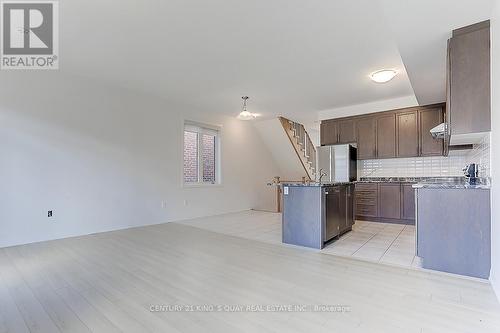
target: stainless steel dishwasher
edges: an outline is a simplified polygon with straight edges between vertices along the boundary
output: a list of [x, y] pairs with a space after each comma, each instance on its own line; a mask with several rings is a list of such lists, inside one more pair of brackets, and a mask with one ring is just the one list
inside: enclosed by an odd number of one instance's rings
[[353, 200], [352, 196], [353, 192], [353, 184], [343, 184], [341, 185], [336, 185], [325, 187], [325, 208], [326, 212], [324, 242], [328, 241], [348, 231], [352, 230], [352, 226], [354, 223], [353, 204]]

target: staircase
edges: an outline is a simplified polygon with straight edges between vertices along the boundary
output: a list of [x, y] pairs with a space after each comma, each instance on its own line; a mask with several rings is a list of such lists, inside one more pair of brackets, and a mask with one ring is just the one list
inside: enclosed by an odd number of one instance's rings
[[309, 180], [315, 180], [317, 170], [316, 161], [316, 150], [314, 144], [313, 144], [309, 135], [302, 124], [290, 120], [283, 117], [279, 117], [280, 122], [292, 145], [304, 169]]

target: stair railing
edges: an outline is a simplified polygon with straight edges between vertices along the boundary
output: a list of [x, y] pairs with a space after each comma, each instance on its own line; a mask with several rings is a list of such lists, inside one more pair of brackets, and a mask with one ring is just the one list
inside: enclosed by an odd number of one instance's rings
[[316, 149], [309, 135], [302, 124], [290, 120], [283, 117], [279, 117], [280, 121], [299, 159], [303, 166], [307, 176], [309, 180], [314, 180], [316, 172]]

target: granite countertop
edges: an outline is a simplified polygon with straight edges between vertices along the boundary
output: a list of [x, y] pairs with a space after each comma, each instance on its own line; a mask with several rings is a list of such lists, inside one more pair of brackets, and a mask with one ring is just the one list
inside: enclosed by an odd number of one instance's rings
[[411, 183], [413, 187], [417, 189], [422, 188], [451, 189], [491, 189], [491, 183], [489, 178], [478, 178], [476, 184], [470, 184], [465, 177], [361, 177], [359, 181], [349, 182], [325, 183], [312, 182], [300, 183], [282, 183], [281, 186], [308, 187], [326, 187], [340, 185], [345, 185], [357, 183]]
[[359, 181], [355, 182], [358, 183], [416, 183], [421, 181], [425, 179], [427, 177], [361, 177]]
[[490, 178], [478, 178], [476, 184], [470, 184], [465, 177], [361, 177], [357, 183], [412, 183], [414, 188], [426, 188], [449, 189], [491, 189]]
[[433, 189], [490, 189], [491, 185], [488, 180], [482, 180], [475, 184], [470, 184], [467, 180], [463, 179], [465, 180], [455, 182], [451, 181], [452, 182], [421, 182], [413, 185], [412, 187], [416, 189], [428, 188]]
[[311, 182], [309, 183], [284, 183], [280, 184], [283, 186], [292, 187], [328, 187], [332, 186], [345, 185], [354, 184], [354, 182], [344, 182], [326, 183]]

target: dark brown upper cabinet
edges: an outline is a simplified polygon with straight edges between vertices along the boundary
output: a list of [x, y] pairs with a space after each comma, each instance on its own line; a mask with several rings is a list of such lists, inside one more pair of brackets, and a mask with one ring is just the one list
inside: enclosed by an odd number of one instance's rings
[[404, 112], [396, 114], [396, 120], [397, 136], [396, 140], [397, 144], [397, 157], [414, 157], [419, 155], [418, 115], [418, 112], [416, 111]]
[[414, 107], [331, 120], [326, 120], [321, 123], [321, 145], [345, 143], [358, 143], [358, 160], [368, 159], [402, 157], [433, 156], [445, 154], [443, 140], [433, 139], [429, 130], [443, 122], [445, 104], [435, 104], [427, 106]]
[[443, 110], [440, 106], [436, 108], [424, 109], [419, 110], [419, 130], [420, 134], [419, 143], [419, 156], [434, 156], [443, 155], [444, 151], [444, 143], [443, 139], [434, 139], [430, 133], [430, 129], [438, 125], [443, 122]]
[[338, 121], [338, 143], [342, 143], [343, 144], [348, 143], [352, 143], [356, 142], [356, 127], [355, 120], [353, 119], [346, 119], [348, 120], [344, 120]]
[[338, 126], [337, 122], [333, 121], [323, 121], [320, 126], [320, 144], [322, 145], [326, 145], [337, 144], [338, 142]]
[[364, 118], [360, 118], [356, 120], [357, 144], [358, 144], [357, 151], [358, 159], [372, 159], [376, 158], [376, 137], [377, 139], [376, 131], [376, 121], [375, 117], [368, 117]]
[[487, 132], [491, 130], [490, 89], [490, 24], [488, 20], [469, 26], [454, 30], [448, 46], [448, 79], [447, 86], [448, 92], [447, 97], [449, 126], [453, 142], [453, 135]]
[[400, 183], [380, 183], [379, 186], [378, 200], [379, 206], [379, 217], [383, 218], [400, 219], [401, 217], [401, 206], [400, 197], [401, 193]]
[[375, 155], [379, 158], [389, 158], [396, 157], [396, 119], [395, 114], [387, 114], [376, 118], [376, 131], [377, 135], [376, 148], [377, 154]]

